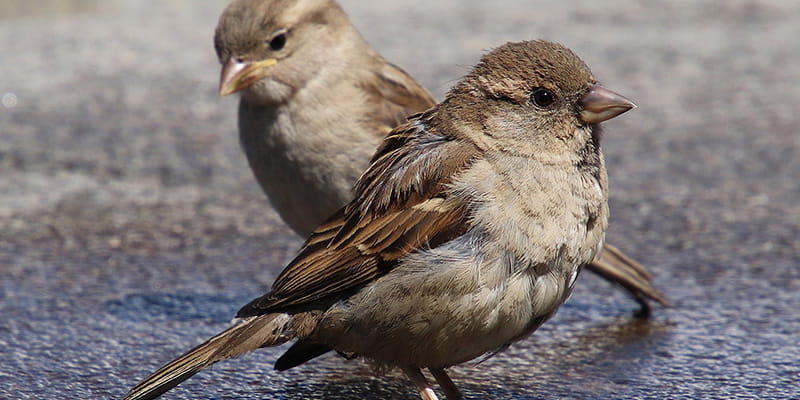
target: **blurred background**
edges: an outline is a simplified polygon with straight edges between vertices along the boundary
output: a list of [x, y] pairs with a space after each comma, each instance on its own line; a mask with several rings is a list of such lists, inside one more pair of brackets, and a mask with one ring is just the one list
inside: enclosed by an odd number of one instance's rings
[[[604, 143], [610, 177], [612, 220], [607, 239], [651, 268], [655, 284], [675, 303], [672, 308], [656, 307], [650, 321], [632, 318], [637, 306], [622, 293], [590, 274], [583, 274], [571, 300], [536, 334], [483, 363], [454, 367], [452, 375], [469, 399], [740, 398], [798, 398], [800, 377], [800, 153], [797, 110], [800, 99], [800, 2], [788, 0], [650, 1], [376, 1], [342, 0], [342, 4], [364, 36], [377, 49], [428, 87], [439, 99], [488, 50], [504, 42], [540, 38], [561, 42], [577, 51], [606, 86], [634, 100], [640, 108], [608, 123]], [[0, 316], [0, 399], [117, 398], [157, 367], [225, 327], [240, 305], [263, 292], [301, 243], [281, 222], [256, 184], [239, 149], [235, 117], [236, 99], [216, 96], [219, 71], [211, 40], [224, 0], [37, 0], [0, 1]], [[416, 398], [409, 384], [396, 372], [374, 374], [367, 364], [329, 356], [281, 374], [271, 370], [281, 348], [265, 350], [214, 367], [173, 390], [167, 398], [303, 399]]]

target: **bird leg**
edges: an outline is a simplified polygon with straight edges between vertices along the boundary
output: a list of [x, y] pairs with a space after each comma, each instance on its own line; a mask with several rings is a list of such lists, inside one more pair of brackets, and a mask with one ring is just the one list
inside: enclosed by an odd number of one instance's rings
[[463, 400], [463, 396], [452, 380], [443, 368], [429, 368], [429, 370], [432, 374], [444, 392], [448, 400]]
[[417, 389], [422, 399], [423, 400], [438, 400], [438, 398], [422, 373], [420, 369], [416, 368], [403, 368], [404, 371], [410, 379]]

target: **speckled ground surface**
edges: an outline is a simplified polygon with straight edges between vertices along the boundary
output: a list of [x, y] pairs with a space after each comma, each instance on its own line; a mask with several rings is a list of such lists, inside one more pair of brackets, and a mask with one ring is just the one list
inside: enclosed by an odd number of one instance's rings
[[[481, 364], [455, 367], [452, 374], [469, 399], [593, 399], [800, 398], [800, 135], [798, 131], [800, 3], [793, 1], [576, 1], [350, 1], [342, 2], [361, 31], [381, 52], [425, 83], [439, 98], [488, 49], [508, 40], [544, 38], [565, 43], [583, 57], [607, 86], [635, 100], [640, 108], [608, 124], [604, 143], [612, 182], [610, 241], [645, 263], [655, 273], [655, 282], [675, 303], [671, 309], [658, 308], [649, 322], [631, 318], [636, 307], [624, 294], [589, 274], [582, 275], [575, 294], [558, 315], [532, 337]], [[0, 6], [0, 355], [0, 399], [117, 398], [159, 365], [225, 327], [239, 306], [264, 291], [300, 242], [281, 224], [254, 182], [237, 145], [234, 99], [216, 97], [218, 70], [210, 38], [225, 1], [43, 0], [34, 3], [6, 0]], [[282, 374], [270, 370], [281, 349], [266, 350], [216, 366], [190, 380], [164, 398], [181, 399], [412, 399], [417, 395], [397, 372], [374, 375], [367, 365], [329, 356]]]

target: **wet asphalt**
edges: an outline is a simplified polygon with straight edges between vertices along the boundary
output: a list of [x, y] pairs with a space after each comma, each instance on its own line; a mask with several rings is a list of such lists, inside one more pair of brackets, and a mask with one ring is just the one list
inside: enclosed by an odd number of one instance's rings
[[[349, 0], [342, 3], [364, 35], [385, 56], [414, 75], [440, 98], [484, 51], [509, 40], [541, 38], [563, 42], [582, 56], [605, 85], [636, 101], [639, 108], [607, 124], [604, 145], [610, 175], [612, 220], [607, 239], [651, 268], [657, 286], [675, 303], [670, 309], [656, 306], [650, 320], [633, 318], [637, 307], [625, 294], [589, 274], [582, 275], [574, 295], [557, 316], [529, 338], [481, 364], [455, 367], [451, 374], [469, 399], [800, 399], [800, 139], [798, 109], [800, 102], [800, 3], [793, 1], [575, 1], [365, 1]], [[0, 389], [0, 399], [120, 398], [139, 380], [165, 362], [225, 327], [240, 305], [263, 292], [301, 243], [280, 221], [257, 186], [238, 147], [234, 99], [216, 97], [218, 67], [210, 39], [224, 0], [112, 1], [5, 0], [0, 7]], [[393, 371], [375, 373], [367, 364], [330, 355], [284, 373], [271, 371], [281, 348], [262, 350], [199, 374], [164, 397], [172, 399], [413, 399], [417, 395], [402, 375]]]

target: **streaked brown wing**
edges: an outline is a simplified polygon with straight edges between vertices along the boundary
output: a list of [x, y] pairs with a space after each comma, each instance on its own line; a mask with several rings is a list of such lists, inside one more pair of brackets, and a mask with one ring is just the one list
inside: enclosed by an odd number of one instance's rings
[[275, 281], [271, 292], [251, 302], [239, 311], [238, 317], [252, 316], [325, 298], [370, 281], [389, 271], [396, 265], [398, 258], [422, 248], [433, 248], [463, 233], [466, 225], [467, 205], [452, 197], [448, 197], [447, 186], [476, 156], [475, 148], [469, 143], [431, 133], [424, 129], [424, 114], [387, 138], [376, 159], [360, 179], [356, 189], [356, 199], [319, 227], [309, 238], [297, 257], [286, 267]]
[[388, 134], [395, 128], [405, 123], [408, 116], [423, 112], [433, 107], [436, 103], [431, 94], [402, 69], [393, 64], [387, 62], [376, 53], [374, 59], [378, 64], [369, 70], [374, 72], [374, 79], [365, 79], [360, 82], [369, 101], [377, 109], [369, 110], [373, 114], [364, 122], [370, 125], [366, 128], [381, 138]]

